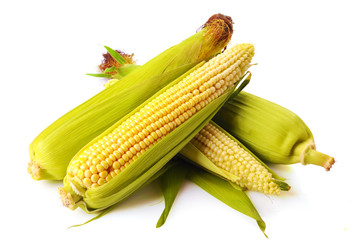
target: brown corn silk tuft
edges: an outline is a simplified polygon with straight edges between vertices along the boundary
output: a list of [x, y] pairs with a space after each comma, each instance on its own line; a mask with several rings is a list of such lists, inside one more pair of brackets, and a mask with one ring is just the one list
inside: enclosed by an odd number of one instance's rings
[[[104, 72], [107, 68], [114, 67], [119, 68], [123, 65], [118, 62], [117, 62], [108, 52], [103, 54], [103, 58], [102, 62], [98, 67], [101, 72]], [[134, 64], [136, 63], [134, 59], [134, 53], [130, 54], [128, 54], [124, 52], [119, 50], [114, 50], [121, 55], [126, 62], [126, 64]], [[114, 74], [116, 73], [114, 70], [113, 72], [109, 72], [108, 74]]]

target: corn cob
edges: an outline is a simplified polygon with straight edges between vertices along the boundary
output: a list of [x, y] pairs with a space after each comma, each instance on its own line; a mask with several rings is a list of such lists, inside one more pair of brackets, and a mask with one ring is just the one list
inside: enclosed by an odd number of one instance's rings
[[[245, 147], [220, 127], [213, 122], [206, 125], [192, 140], [189, 144], [179, 152], [187, 159], [199, 165], [212, 172], [222, 176], [246, 190], [249, 190], [261, 192], [265, 194], [274, 194], [279, 195], [281, 190], [289, 190], [289, 186], [278, 176], [273, 172]], [[214, 167], [202, 162], [209, 160], [216, 166]], [[194, 151], [200, 151], [201, 153], [197, 153]], [[222, 170], [215, 169], [215, 167], [219, 168]]]
[[200, 31], [177, 45], [173, 46], [128, 75], [120, 82], [116, 84], [111, 88], [103, 91], [72, 110], [60, 118], [48, 127], [35, 138], [29, 147], [30, 161], [28, 165], [28, 171], [32, 178], [36, 180], [48, 179], [51, 180], [61, 180], [66, 174], [66, 169], [68, 164], [74, 155], [87, 143], [108, 128], [158, 91], [202, 61], [209, 59], [222, 50], [228, 43], [233, 32], [231, 18], [218, 14], [209, 19]]
[[138, 188], [134, 185], [140, 182], [145, 182], [170, 160], [213, 116], [232, 93], [235, 84], [241, 77], [249, 65], [254, 53], [254, 47], [250, 44], [240, 44], [226, 50], [195, 70], [185, 77], [161, 90], [155, 95], [119, 121], [80, 150], [74, 157], [68, 166], [67, 175], [64, 180], [64, 187], [59, 189], [64, 205], [72, 210], [81, 205], [86, 211], [97, 211], [108, 207], [122, 200]]
[[[201, 166], [211, 172], [220, 175], [230, 181], [235, 183], [240, 186], [245, 190], [251, 190], [261, 192], [265, 194], [274, 194], [279, 195], [281, 190], [288, 191], [290, 188], [283, 180], [264, 164], [242, 144], [231, 136], [223, 129], [213, 122], [208, 124], [194, 137], [190, 143], [185, 146], [180, 152], [186, 159]], [[109, 87], [120, 80], [115, 78], [110, 80], [106, 83], [105, 88]], [[210, 160], [215, 166], [204, 161]], [[219, 169], [215, 169], [216, 165]]]
[[312, 164], [324, 167], [328, 172], [334, 163], [334, 158], [322, 153], [316, 151], [314, 140], [312, 133], [306, 124], [294, 113], [276, 104], [246, 92], [242, 92], [226, 104], [217, 114], [213, 120], [229, 133], [236, 138], [255, 154], [263, 160], [273, 163], [280, 164], [292, 164], [301, 162], [303, 165]]

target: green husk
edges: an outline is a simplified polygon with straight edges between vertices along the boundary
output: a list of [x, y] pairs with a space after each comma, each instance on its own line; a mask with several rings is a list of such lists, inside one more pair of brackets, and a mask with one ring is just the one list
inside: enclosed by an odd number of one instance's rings
[[175, 199], [184, 180], [188, 172], [188, 168], [183, 164], [175, 157], [171, 162], [176, 163], [160, 177], [160, 182], [161, 188], [164, 198], [164, 204], [165, 202], [164, 210], [161, 215], [158, 221], [156, 226], [157, 228], [161, 227], [165, 223], [170, 211]]
[[249, 150], [263, 160], [271, 163], [280, 164], [292, 164], [300, 162], [304, 164], [312, 164], [324, 167], [328, 172], [334, 163], [334, 158], [322, 153], [316, 151], [312, 133], [308, 127], [299, 116], [289, 110], [274, 103], [246, 92], [241, 92], [224, 106], [215, 117], [213, 120], [234, 137], [244, 144]]
[[229, 206], [234, 209], [256, 220], [259, 227], [266, 237], [265, 231], [266, 225], [259, 214], [257, 210], [245, 192], [232, 186], [228, 181], [222, 179], [199, 168], [194, 167], [189, 169], [187, 176], [188, 180], [189, 179], [210, 194]]
[[[39, 134], [30, 145], [29, 151], [30, 157], [30, 162], [28, 166], [28, 171], [34, 180], [61, 180], [66, 174], [66, 169], [68, 164], [74, 155], [85, 145], [135, 108], [169, 83], [191, 69], [202, 61], [209, 59], [219, 52], [226, 46], [230, 39], [233, 31], [231, 22], [228, 18], [228, 22], [221, 18], [216, 18], [211, 21], [209, 20], [200, 31], [177, 45], [170, 48], [124, 77], [110, 88], [104, 90], [85, 102], [64, 115]], [[150, 88], [142, 92], [136, 88], [143, 84], [147, 84]]]

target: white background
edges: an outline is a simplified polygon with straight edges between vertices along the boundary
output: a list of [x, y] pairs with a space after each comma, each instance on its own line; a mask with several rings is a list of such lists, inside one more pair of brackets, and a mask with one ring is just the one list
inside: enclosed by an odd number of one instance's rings
[[232, 43], [252, 42], [257, 50], [253, 61], [259, 65], [252, 67], [253, 78], [246, 90], [291, 109], [307, 123], [314, 135], [318, 150], [334, 156], [337, 162], [329, 173], [319, 167], [295, 165], [289, 166], [271, 166], [275, 171], [286, 178], [293, 189], [277, 198], [251, 193], [250, 196], [267, 225], [266, 232], [270, 239], [359, 239], [358, 223], [361, 211], [358, 195], [360, 191], [360, 102], [360, 68], [361, 44], [360, 29], [361, 17], [357, 1], [225, 1], [146, 1], [145, 2], [133, 1], [1, 1], [0, 6], [0, 66], [1, 72], [0, 93], [1, 115], [1, 159], [2, 171], [0, 199], [1, 213], [0, 238], [15, 239], [26, 233], [26, 239], [95, 239], [99, 238], [122, 239], [227, 239], [265, 239], [254, 220], [230, 208], [188, 181], [183, 185], [166, 224], [160, 229], [154, 228], [163, 208], [162, 197], [158, 185], [154, 183], [122, 204], [113, 212], [98, 220], [78, 228], [67, 229], [70, 225], [82, 223], [92, 217], [79, 210], [73, 212], [63, 207], [57, 192], [58, 182], [33, 181], [27, 173], [28, 149], [30, 142], [45, 128], [63, 114], [102, 90], [104, 81], [84, 75], [96, 72], [106, 45], [134, 54], [139, 64], [143, 64], [164, 50], [190, 36], [214, 13], [222, 13], [231, 16], [234, 22], [234, 32]]

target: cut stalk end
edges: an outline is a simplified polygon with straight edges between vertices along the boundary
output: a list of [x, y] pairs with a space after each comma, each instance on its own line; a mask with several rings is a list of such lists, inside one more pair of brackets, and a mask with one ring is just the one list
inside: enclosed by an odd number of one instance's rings
[[72, 210], [75, 210], [76, 208], [76, 204], [72, 194], [67, 191], [63, 186], [62, 188], [58, 188], [58, 192], [60, 195], [63, 205], [68, 208]]
[[316, 147], [310, 147], [304, 155], [304, 161], [301, 163], [306, 164], [311, 164], [319, 166], [324, 167], [326, 171], [330, 171], [331, 168], [335, 162], [334, 158], [323, 153], [319, 152], [314, 148]]
[[28, 164], [28, 169], [27, 167], [28, 172], [34, 180], [40, 180], [41, 178], [41, 168], [35, 161], [31, 160]]

